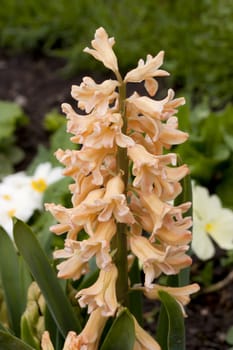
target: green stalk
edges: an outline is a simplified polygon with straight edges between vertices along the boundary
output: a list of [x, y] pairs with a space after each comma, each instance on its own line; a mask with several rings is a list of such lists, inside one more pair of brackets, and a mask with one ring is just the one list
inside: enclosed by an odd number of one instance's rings
[[[117, 298], [119, 302], [123, 305], [127, 306], [128, 302], [128, 274], [127, 251], [127, 225], [123, 223], [117, 223], [117, 231], [116, 238], [114, 244], [114, 248], [116, 249], [116, 253], [114, 257], [116, 265], [118, 269], [118, 277], [116, 289], [117, 293]], [[118, 172], [122, 173], [122, 177], [124, 182], [124, 191], [125, 195], [127, 194], [128, 178], [128, 166], [129, 164], [127, 154], [127, 149], [118, 147], [117, 154], [117, 168]], [[117, 76], [118, 80], [121, 84], [119, 88], [119, 106], [123, 121], [122, 132], [125, 134], [127, 130], [127, 119], [125, 113], [126, 84], [122, 80], [120, 76]]]

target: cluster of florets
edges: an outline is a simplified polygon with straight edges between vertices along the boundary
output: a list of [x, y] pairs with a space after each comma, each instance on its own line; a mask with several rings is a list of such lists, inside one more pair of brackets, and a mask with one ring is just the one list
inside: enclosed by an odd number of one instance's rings
[[[167, 71], [160, 69], [164, 55], [162, 51], [155, 57], [148, 55], [145, 61], [140, 60], [137, 67], [129, 72], [122, 78], [119, 72], [117, 59], [113, 50], [114, 38], [109, 38], [104, 29], [99, 27], [92, 42], [92, 49], [88, 48], [84, 50], [100, 61], [115, 74], [116, 80], [110, 79], [99, 84], [89, 77], [84, 77], [81, 85], [72, 87], [71, 96], [78, 101], [77, 107], [86, 113], [79, 114], [68, 104], [64, 103], [61, 108], [68, 118], [67, 131], [72, 134], [71, 141], [82, 146], [75, 150], [57, 150], [56, 158], [65, 166], [64, 175], [72, 177], [74, 181], [70, 188], [72, 195], [72, 207], [68, 208], [50, 203], [45, 206], [59, 222], [50, 229], [57, 235], [67, 233], [64, 249], [54, 251], [55, 258], [64, 259], [58, 266], [58, 277], [76, 280], [89, 271], [89, 261], [94, 257], [100, 272], [97, 280], [91, 287], [78, 291], [77, 297], [81, 307], [86, 307], [90, 316], [84, 330], [78, 335], [70, 333], [67, 343], [74, 344], [74, 348], [78, 349], [85, 345], [85, 349], [96, 349], [102, 331], [108, 317], [116, 315], [122, 301], [117, 298], [116, 287], [118, 276], [118, 270], [114, 258], [115, 251], [111, 241], [118, 234], [119, 224], [123, 227], [127, 236], [128, 256], [137, 258], [145, 276], [143, 284], [139, 287], [148, 298], [158, 298], [158, 290], [165, 290], [172, 294], [182, 307], [189, 302], [189, 295], [197, 290], [197, 284], [179, 288], [162, 287], [154, 282], [161, 274], [172, 275], [191, 264], [191, 259], [187, 253], [191, 239], [191, 218], [183, 215], [189, 208], [192, 203], [184, 203], [178, 206], [173, 206], [173, 201], [182, 191], [180, 180], [190, 172], [186, 165], [177, 166], [177, 154], [168, 151], [172, 146], [182, 143], [188, 138], [188, 134], [178, 130], [177, 108], [185, 103], [184, 98], [174, 98], [174, 92], [170, 90], [165, 98], [158, 100], [153, 98], [158, 89], [157, 77], [168, 76]], [[159, 345], [141, 329], [135, 319], [136, 338], [135, 349], [147, 349], [145, 341], [153, 345], [153, 349], [159, 349]], [[149, 96], [142, 96], [135, 92], [126, 98], [125, 89], [127, 83], [143, 83]], [[79, 233], [84, 230], [88, 236], [85, 240], [79, 240]], [[135, 288], [129, 284], [129, 288]]]

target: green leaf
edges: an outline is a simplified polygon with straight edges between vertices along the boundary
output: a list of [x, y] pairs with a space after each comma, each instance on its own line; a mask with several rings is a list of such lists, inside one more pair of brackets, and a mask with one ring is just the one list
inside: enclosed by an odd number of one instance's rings
[[34, 348], [33, 348], [22, 341], [18, 338], [8, 333], [4, 332], [0, 330], [0, 349], [3, 350], [34, 350]]
[[21, 124], [26, 122], [27, 118], [24, 114], [22, 109], [19, 105], [14, 102], [2, 101], [0, 101], [0, 116], [1, 114], [0, 123], [0, 140], [1, 142], [6, 139], [12, 136], [16, 128], [20, 121]]
[[[130, 292], [129, 303], [129, 309], [130, 311], [135, 317], [141, 326], [143, 325], [143, 310], [142, 295], [141, 291], [140, 291], [135, 290]], [[131, 269], [129, 275], [131, 283], [131, 285], [133, 285], [141, 282], [141, 273], [138, 262], [138, 259], [134, 259], [134, 261]]]
[[70, 330], [76, 331], [78, 334], [81, 330], [81, 326], [79, 321], [74, 313], [70, 303], [63, 291], [55, 273], [50, 264], [45, 254], [41, 248], [38, 241], [28, 225], [19, 220], [17, 220], [14, 226], [14, 235], [15, 241], [20, 253], [21, 253], [29, 267], [34, 278], [38, 284], [45, 299], [52, 316], [64, 338]]
[[170, 295], [166, 292], [162, 290], [158, 292], [160, 299], [163, 304], [161, 308], [157, 331], [157, 340], [163, 350], [185, 350], [185, 335], [184, 318], [182, 313], [181, 308], [175, 299]]
[[114, 321], [110, 329], [105, 338], [100, 350], [132, 350], [134, 346], [135, 341], [135, 337], [134, 322], [132, 316], [129, 311], [125, 308]]
[[52, 344], [56, 344], [55, 349], [58, 350], [62, 349], [63, 347], [64, 339], [59, 331], [53, 318], [47, 306], [45, 309], [44, 318], [45, 324], [45, 328], [49, 333]]
[[19, 260], [14, 246], [12, 241], [6, 232], [0, 226], [0, 272], [4, 294], [4, 296], [7, 306], [8, 315], [10, 322], [10, 327], [17, 336], [21, 335], [20, 334], [20, 320], [23, 309], [26, 299], [26, 295], [24, 296], [20, 294], [21, 287], [21, 283], [19, 267]]
[[221, 170], [222, 172], [222, 179], [221, 181], [217, 186], [215, 190], [217, 195], [221, 198], [222, 204], [225, 207], [229, 208], [233, 210], [233, 198], [232, 193], [233, 179], [232, 175], [233, 169], [233, 156], [230, 161], [230, 165], [229, 167], [224, 169], [223, 166]]
[[233, 345], [233, 326], [231, 326], [228, 330], [226, 336], [226, 342], [231, 345]]
[[[22, 316], [21, 323], [21, 339], [25, 341], [26, 343], [31, 345], [32, 346], [37, 350], [40, 350], [40, 346], [39, 341], [33, 333], [32, 331], [32, 327], [35, 325], [31, 325], [28, 321], [27, 318], [23, 317]], [[35, 326], [34, 328], [36, 328]]]

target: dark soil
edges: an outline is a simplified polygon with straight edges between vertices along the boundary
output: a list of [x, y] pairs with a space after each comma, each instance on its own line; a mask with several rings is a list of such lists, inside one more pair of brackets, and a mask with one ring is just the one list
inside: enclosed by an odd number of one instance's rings
[[[25, 112], [30, 118], [30, 124], [17, 131], [18, 145], [24, 149], [26, 156], [23, 162], [18, 165], [17, 170], [22, 168], [29, 164], [35, 155], [39, 142], [47, 146], [48, 140], [48, 135], [43, 127], [43, 119], [45, 114], [55, 108], [60, 109], [60, 104], [65, 101], [73, 103], [70, 96], [70, 89], [72, 84], [79, 84], [82, 77], [86, 74], [80, 74], [71, 78], [66, 78], [61, 74], [61, 70], [64, 66], [65, 62], [59, 59], [39, 57], [33, 57], [25, 55], [11, 57], [7, 57], [2, 53], [0, 57], [0, 99], [18, 102], [23, 108]], [[187, 308], [188, 319], [186, 319], [187, 345], [187, 350], [202, 350], [213, 349], [223, 350], [231, 348], [225, 341], [226, 332], [233, 323], [233, 279], [226, 286], [214, 292], [204, 293], [202, 289], [200, 294], [194, 298]], [[218, 282], [226, 277], [229, 271], [218, 266], [214, 278], [214, 282]], [[194, 275], [202, 268], [201, 264], [197, 262], [194, 266]], [[152, 311], [153, 305], [150, 304], [146, 305], [147, 313]]]

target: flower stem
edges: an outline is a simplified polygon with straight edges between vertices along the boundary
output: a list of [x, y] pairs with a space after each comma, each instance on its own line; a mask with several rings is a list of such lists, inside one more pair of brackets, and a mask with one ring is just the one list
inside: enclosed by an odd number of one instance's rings
[[[118, 277], [116, 289], [117, 293], [117, 298], [119, 302], [123, 305], [127, 306], [128, 302], [128, 273], [127, 250], [127, 225], [123, 223], [117, 223], [117, 233], [115, 241], [116, 254], [115, 255], [115, 262], [118, 269]], [[122, 177], [124, 184], [124, 192], [127, 198], [128, 174], [128, 165], [127, 149], [125, 148], [118, 147], [117, 154], [117, 167], [118, 173], [122, 173]], [[120, 82], [119, 93], [119, 107], [123, 122], [122, 128], [122, 132], [126, 135], [127, 129], [127, 121], [125, 113], [126, 86], [122, 79], [118, 77], [118, 81]]]

